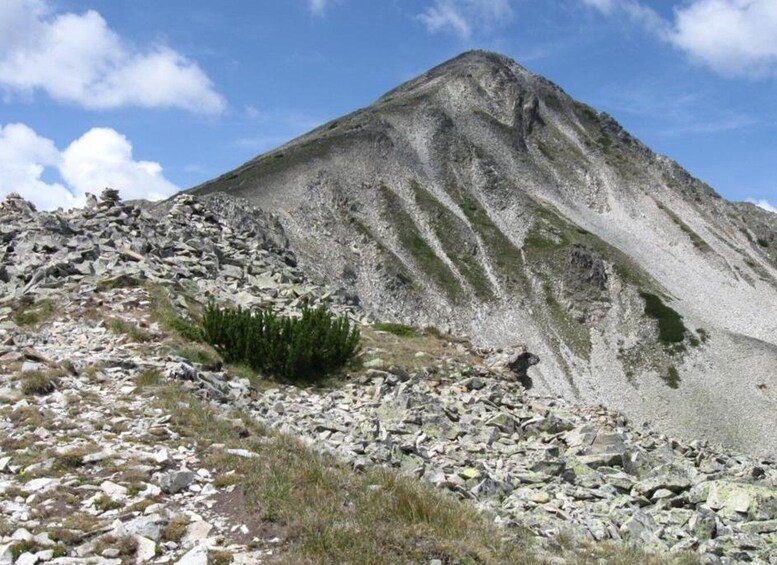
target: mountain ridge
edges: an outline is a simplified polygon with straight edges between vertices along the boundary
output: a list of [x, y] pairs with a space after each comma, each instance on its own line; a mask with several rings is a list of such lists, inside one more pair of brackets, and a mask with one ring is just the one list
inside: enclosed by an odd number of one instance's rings
[[[774, 219], [750, 206], [729, 203], [666, 156], [660, 156], [623, 129], [614, 118], [573, 100], [558, 86], [498, 54], [478, 51], [465, 53], [393, 89], [369, 106], [330, 122], [193, 190], [194, 194], [228, 192], [278, 214], [302, 265], [322, 281], [344, 285], [376, 316], [465, 332], [484, 345], [501, 346], [524, 341], [543, 361], [529, 372], [540, 390], [588, 402], [599, 402], [690, 437], [706, 437], [756, 452], [777, 453], [776, 422], [757, 415], [775, 411], [777, 359], [777, 245]], [[646, 314], [645, 294], [656, 296], [683, 319], [683, 339], [676, 343], [661, 342], [658, 322]]]

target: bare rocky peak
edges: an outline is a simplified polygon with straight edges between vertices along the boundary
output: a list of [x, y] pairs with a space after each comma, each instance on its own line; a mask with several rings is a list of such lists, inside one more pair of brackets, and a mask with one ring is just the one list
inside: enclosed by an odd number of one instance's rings
[[458, 56], [385, 94], [372, 105], [324, 125], [193, 190], [198, 194], [225, 192], [277, 214], [303, 269], [316, 279], [345, 286], [375, 317], [438, 327], [471, 335], [476, 342], [490, 347], [524, 342], [543, 362], [527, 371], [538, 390], [621, 409], [635, 419], [655, 422], [672, 433], [706, 438], [756, 453], [777, 453], [777, 415], [777, 381], [777, 248], [772, 214], [726, 201], [668, 157], [658, 156], [609, 116], [574, 100], [551, 82], [494, 53], [475, 51]]

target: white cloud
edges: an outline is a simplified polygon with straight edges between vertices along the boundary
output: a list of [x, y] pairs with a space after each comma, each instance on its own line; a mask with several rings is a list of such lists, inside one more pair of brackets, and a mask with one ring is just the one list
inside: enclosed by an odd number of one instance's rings
[[747, 198], [746, 201], [755, 205], [763, 209], [773, 213], [777, 213], [777, 206], [773, 205], [765, 199], [759, 199]]
[[133, 160], [132, 146], [126, 137], [109, 128], [93, 128], [78, 139], [72, 142], [63, 153], [59, 169], [64, 179], [77, 194], [82, 194], [87, 191], [98, 192], [107, 185], [120, 190], [121, 196], [125, 199], [145, 198], [155, 200], [174, 194], [179, 189], [163, 177], [161, 164], [154, 162]]
[[0, 125], [0, 196], [4, 197], [11, 192], [17, 192], [40, 208], [66, 207], [75, 205], [76, 199], [72, 193], [60, 183], [49, 184], [41, 179], [45, 169], [58, 166], [60, 159], [60, 155], [52, 141], [39, 136], [30, 128], [22, 124], [9, 124], [4, 127]]
[[[41, 136], [24, 124], [10, 124], [0, 127], [0, 198], [12, 192], [17, 192], [41, 209], [65, 208], [83, 205], [86, 192], [98, 193], [107, 185], [119, 190], [122, 198], [129, 199], [141, 198], [158, 199], [172, 195], [180, 189], [164, 178], [160, 164], [149, 161], [134, 161], [132, 153], [132, 145], [126, 137], [109, 128], [93, 128], [71, 143], [64, 151], [60, 152], [51, 140]], [[48, 182], [42, 177], [52, 172], [58, 172], [63, 182]]]
[[777, 2], [773, 0], [696, 0], [690, 4], [675, 11], [675, 21], [668, 39], [676, 46], [717, 72], [726, 75], [777, 76]]
[[198, 65], [168, 47], [157, 45], [141, 50], [132, 47], [114, 32], [98, 12], [90, 10], [82, 14], [70, 13], [54, 14], [43, 0], [3, 0], [0, 4], [0, 85], [13, 92], [31, 92], [42, 90], [58, 101], [77, 104], [91, 110], [129, 106], [154, 107], [175, 107], [201, 113], [219, 113], [225, 108], [225, 101], [214, 89], [211, 81]]
[[425, 11], [418, 15], [418, 19], [424, 24], [429, 32], [451, 32], [463, 39], [469, 39], [475, 31], [489, 32], [495, 27], [503, 25], [511, 20], [513, 13], [509, 0], [434, 0], [433, 4], [427, 7]]
[[318, 16], [322, 16], [329, 3], [329, 0], [308, 0], [308, 5], [309, 9], [313, 14]]
[[595, 9], [606, 15], [623, 14], [654, 32], [665, 41], [684, 52], [692, 59], [705, 65], [721, 75], [730, 76], [777, 77], [777, 0], [690, 0], [674, 10], [673, 20], [666, 20], [640, 0], [581, 0], [583, 4]]

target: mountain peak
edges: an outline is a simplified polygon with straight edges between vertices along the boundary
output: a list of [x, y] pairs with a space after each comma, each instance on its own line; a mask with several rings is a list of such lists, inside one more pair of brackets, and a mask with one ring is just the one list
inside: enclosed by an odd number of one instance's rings
[[[657, 156], [609, 116], [571, 98], [555, 85], [500, 54], [480, 50], [465, 52], [389, 92], [371, 106], [335, 120], [198, 188], [196, 193], [230, 192], [278, 214], [301, 262], [325, 282], [346, 286], [375, 317], [444, 328], [473, 336], [479, 344], [496, 347], [525, 342], [543, 361], [532, 372], [541, 391], [623, 409], [634, 419], [655, 420], [665, 433], [710, 438], [753, 452], [777, 453], [777, 418], [763, 419], [760, 414], [777, 412], [777, 402], [761, 391], [777, 389], [777, 240], [773, 225], [746, 209], [729, 204], [671, 160]], [[655, 319], [648, 312], [671, 313], [674, 334]]]
[[517, 82], [521, 79], [526, 80], [535, 76], [512, 59], [496, 52], [481, 50], [469, 50], [434, 67], [428, 71], [386, 93], [380, 100], [395, 96], [401, 93], [409, 93], [430, 85], [448, 84], [454, 81], [465, 79], [481, 82], [488, 77], [500, 76], [510, 82]]

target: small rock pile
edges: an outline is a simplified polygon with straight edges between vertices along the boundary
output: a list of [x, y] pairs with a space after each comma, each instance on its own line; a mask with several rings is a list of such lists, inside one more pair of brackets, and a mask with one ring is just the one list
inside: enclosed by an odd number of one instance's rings
[[282, 312], [297, 311], [301, 305], [327, 303], [337, 310], [349, 300], [344, 295], [309, 284], [300, 270], [277, 219], [245, 203], [219, 194], [205, 201], [181, 194], [170, 203], [147, 210], [138, 203], [122, 203], [114, 189], [105, 189], [99, 201], [94, 197], [92, 207], [64, 212], [38, 212], [18, 195], [12, 194], [0, 205], [0, 303], [25, 296], [54, 296], [143, 282], [181, 285], [206, 302], [211, 298], [244, 306], [270, 305]]

